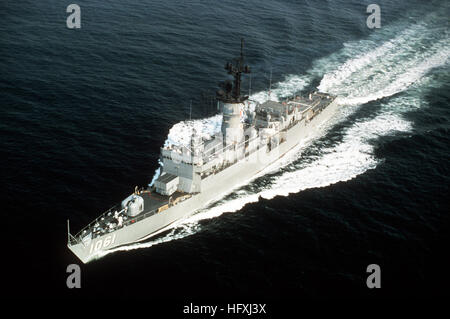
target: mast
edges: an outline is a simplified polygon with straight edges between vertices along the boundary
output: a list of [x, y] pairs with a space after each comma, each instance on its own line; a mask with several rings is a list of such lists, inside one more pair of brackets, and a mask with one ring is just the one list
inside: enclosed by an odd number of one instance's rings
[[245, 39], [241, 38], [241, 44], [240, 57], [233, 59], [233, 62], [227, 62], [225, 66], [225, 70], [227, 70], [229, 75], [232, 75], [234, 79], [233, 82], [229, 81], [225, 81], [222, 85], [222, 89], [217, 92], [217, 98], [221, 101], [227, 103], [240, 103], [248, 99], [248, 96], [241, 96], [241, 77], [242, 73], [249, 74], [250, 72], [250, 68], [248, 65], [244, 65], [244, 55], [243, 51], [244, 47], [244, 40]]
[[190, 107], [189, 120], [191, 120], [192, 106], [192, 100], [190, 100]]
[[250, 73], [249, 78], [249, 98], [251, 95], [251, 86], [252, 82], [251, 84], [252, 77]]
[[272, 65], [270, 71], [269, 86], [268, 96], [269, 95], [268, 97], [270, 101], [271, 96], [271, 92], [272, 76]]

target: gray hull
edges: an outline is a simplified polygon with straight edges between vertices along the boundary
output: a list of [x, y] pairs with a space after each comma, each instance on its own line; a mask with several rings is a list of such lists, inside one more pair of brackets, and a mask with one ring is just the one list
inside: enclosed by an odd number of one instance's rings
[[177, 204], [163, 211], [129, 225], [88, 241], [69, 242], [68, 247], [82, 262], [86, 263], [94, 259], [103, 252], [125, 245], [141, 241], [178, 220], [185, 218], [231, 191], [242, 184], [247, 183], [258, 175], [258, 173], [278, 160], [302, 141], [316, 133], [319, 125], [328, 120], [336, 111], [338, 106], [335, 100], [308, 122], [304, 119], [287, 130], [285, 140], [268, 153], [267, 146], [263, 147], [216, 174], [210, 175], [202, 180], [202, 190], [188, 199]]

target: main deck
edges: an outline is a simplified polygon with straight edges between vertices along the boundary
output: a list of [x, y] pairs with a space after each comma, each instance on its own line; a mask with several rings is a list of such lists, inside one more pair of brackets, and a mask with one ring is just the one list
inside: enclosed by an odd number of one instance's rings
[[[152, 187], [145, 190], [136, 191], [134, 194], [141, 197], [144, 203], [144, 208], [142, 212], [135, 216], [128, 216], [120, 204], [115, 205], [100, 216], [79, 232], [79, 233], [73, 237], [76, 242], [83, 241], [88, 241], [127, 226], [143, 219], [162, 212], [171, 206], [175, 205], [179, 201], [191, 196], [192, 195], [177, 191], [170, 196], [166, 196], [156, 193]], [[118, 222], [120, 217], [123, 222]]]

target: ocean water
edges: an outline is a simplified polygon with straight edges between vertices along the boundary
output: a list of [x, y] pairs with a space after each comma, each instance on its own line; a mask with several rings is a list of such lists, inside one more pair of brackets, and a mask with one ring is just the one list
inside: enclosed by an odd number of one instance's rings
[[[188, 302], [189, 298], [257, 297], [262, 300], [309, 298], [384, 298], [440, 296], [448, 283], [446, 254], [449, 240], [449, 131], [450, 45], [449, 28], [450, 4], [446, 1], [380, 1], [382, 24], [380, 30], [366, 27], [368, 1], [158, 1], [77, 1], [81, 8], [81, 29], [71, 30], [66, 27], [66, 2], [24, 0], [0, 3], [0, 132], [2, 213], [5, 286], [11, 295], [111, 297], [119, 292], [124, 297], [166, 297]], [[262, 102], [268, 98], [267, 90], [272, 69], [272, 98], [279, 99], [317, 89], [339, 96], [340, 111], [317, 134], [268, 169], [190, 217], [179, 222], [141, 243], [121, 247], [84, 266], [67, 248], [66, 220], [70, 219], [72, 234], [133, 191], [135, 185], [147, 185], [159, 174], [159, 148], [166, 143], [182, 143], [193, 126], [206, 136], [220, 129], [221, 118], [209, 98], [225, 78], [223, 63], [238, 54], [241, 36], [245, 38], [246, 62], [252, 66], [251, 99]], [[70, 290], [66, 288], [67, 264], [81, 264], [83, 289]], [[382, 271], [382, 289], [371, 290], [366, 287], [367, 265], [379, 264]], [[247, 78], [242, 87], [250, 88]]]

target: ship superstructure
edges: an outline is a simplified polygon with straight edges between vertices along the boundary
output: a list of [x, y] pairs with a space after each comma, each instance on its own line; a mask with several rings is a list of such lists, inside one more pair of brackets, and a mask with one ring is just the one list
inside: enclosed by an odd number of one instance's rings
[[161, 148], [162, 172], [153, 185], [143, 189], [137, 189], [118, 205], [108, 210], [73, 237], [68, 230], [68, 247], [84, 262], [90, 261], [100, 252], [142, 240], [180, 219], [190, 215], [210, 202], [219, 198], [237, 186], [249, 181], [263, 169], [277, 160], [294, 147], [302, 140], [317, 130], [317, 126], [328, 119], [335, 111], [337, 107], [334, 96], [325, 93], [313, 92], [304, 97], [299, 95], [281, 102], [269, 100], [261, 104], [257, 103], [254, 108], [249, 107], [249, 97], [241, 94], [241, 75], [250, 73], [250, 67], [244, 64], [243, 44], [242, 39], [240, 56], [225, 65], [226, 72], [233, 77], [233, 81], [226, 80], [216, 94], [223, 114], [221, 130], [206, 140], [194, 131], [188, 145], [168, 145]]

